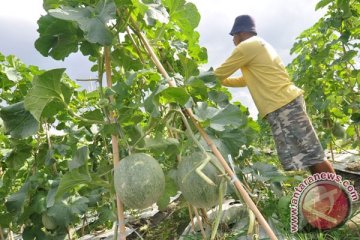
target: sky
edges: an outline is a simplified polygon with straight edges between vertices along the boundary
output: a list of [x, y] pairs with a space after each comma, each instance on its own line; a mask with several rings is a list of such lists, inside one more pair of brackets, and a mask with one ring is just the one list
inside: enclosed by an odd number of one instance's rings
[[[200, 45], [207, 48], [208, 54], [208, 62], [203, 69], [219, 66], [230, 54], [234, 48], [232, 38], [229, 33], [236, 15], [249, 14], [255, 18], [258, 35], [274, 46], [286, 65], [291, 62], [290, 50], [296, 38], [301, 32], [310, 27], [323, 15], [324, 11], [315, 11], [315, 5], [320, 0], [253, 0], [249, 1], [237, 0], [220, 0], [189, 0], [197, 6], [201, 16], [200, 24], [196, 30], [200, 33]], [[45, 12], [42, 7], [42, 0], [0, 0], [0, 52], [5, 55], [13, 54], [21, 59], [25, 64], [38, 66], [42, 69], [60, 68], [65, 67], [68, 75], [73, 79], [95, 78], [95, 73], [90, 73], [91, 63], [82, 54], [72, 54], [63, 61], [56, 61], [49, 57], [44, 57], [34, 48], [34, 42], [38, 38], [37, 27], [37, 21]], [[257, 111], [249, 93], [246, 88], [230, 88], [234, 101], [238, 101], [249, 108], [252, 117], [256, 118]]]

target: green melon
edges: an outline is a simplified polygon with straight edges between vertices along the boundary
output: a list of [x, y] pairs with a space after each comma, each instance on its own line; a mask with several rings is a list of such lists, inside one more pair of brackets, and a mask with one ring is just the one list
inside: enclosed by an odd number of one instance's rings
[[45, 213], [43, 213], [42, 216], [42, 222], [45, 228], [49, 230], [53, 230], [57, 228], [57, 225], [54, 218], [50, 216], [49, 216]]
[[202, 172], [215, 183], [215, 186], [209, 184], [202, 178], [197, 174], [195, 170], [201, 163], [205, 159], [205, 155], [201, 152], [193, 152], [190, 156], [183, 157], [178, 166], [177, 175], [177, 182], [180, 189], [185, 199], [194, 206], [200, 208], [209, 208], [214, 206], [218, 204], [219, 187], [221, 179], [220, 175], [223, 173], [211, 162], [218, 161], [213, 154], [207, 153], [213, 159], [203, 168]]
[[142, 153], [136, 153], [123, 158], [114, 170], [114, 182], [116, 193], [124, 204], [126, 207], [134, 209], [143, 209], [152, 205], [162, 196], [165, 188], [165, 177], [162, 169], [157, 160], [155, 160], [152, 156]]
[[335, 123], [335, 124], [332, 129], [332, 133], [336, 138], [341, 139], [339, 138], [344, 138], [345, 136], [345, 130], [340, 123]]

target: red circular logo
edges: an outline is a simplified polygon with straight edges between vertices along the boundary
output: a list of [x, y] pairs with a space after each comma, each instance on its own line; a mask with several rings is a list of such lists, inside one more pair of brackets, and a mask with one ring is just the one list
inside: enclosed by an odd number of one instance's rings
[[319, 229], [324, 230], [331, 229], [336, 227], [344, 223], [350, 214], [351, 210], [351, 205], [350, 200], [345, 190], [337, 184], [333, 182], [327, 181], [317, 182], [308, 187], [308, 188], [304, 193], [302, 197], [301, 204], [301, 208], [302, 214], [305, 220], [312, 226]]

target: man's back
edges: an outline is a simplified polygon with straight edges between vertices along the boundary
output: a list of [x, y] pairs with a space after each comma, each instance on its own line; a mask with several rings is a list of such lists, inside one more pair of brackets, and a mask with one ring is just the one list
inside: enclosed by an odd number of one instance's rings
[[237, 79], [227, 78], [235, 72], [236, 70], [241, 69], [243, 76], [242, 82], [245, 81], [262, 118], [263, 116], [285, 105], [303, 93], [302, 90], [293, 85], [279, 56], [273, 48], [268, 43], [258, 36], [253, 36], [238, 44], [231, 55], [221, 66], [216, 69], [214, 73], [222, 80], [222, 84], [226, 86], [244, 86], [244, 84], [237, 84]]

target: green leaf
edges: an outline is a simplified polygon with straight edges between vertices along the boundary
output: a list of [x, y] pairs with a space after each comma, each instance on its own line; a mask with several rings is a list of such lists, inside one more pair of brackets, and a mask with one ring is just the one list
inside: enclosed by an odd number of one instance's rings
[[186, 104], [190, 97], [189, 95], [184, 88], [178, 87], [170, 87], [165, 89], [159, 93], [161, 102], [165, 103], [176, 103], [182, 106]]
[[154, 3], [150, 3], [152, 4], [145, 4], [148, 8], [148, 9], [145, 14], [144, 19], [147, 24], [151, 26], [154, 26], [156, 22], [157, 21], [165, 24], [169, 22], [169, 15], [164, 6], [160, 4]]
[[360, 112], [356, 112], [351, 115], [351, 119], [354, 123], [359, 124], [360, 122]]
[[87, 41], [85, 41], [81, 43], [80, 49], [81, 53], [85, 56], [89, 55], [94, 57], [98, 57], [99, 55], [99, 47], [102, 46], [98, 44], [94, 44]]
[[89, 151], [87, 146], [82, 146], [84, 147], [79, 148], [75, 153], [72, 160], [68, 163], [70, 172], [72, 170], [80, 167], [86, 165], [87, 161], [89, 157]]
[[29, 182], [25, 182], [25, 184], [21, 187], [19, 191], [11, 195], [6, 199], [5, 204], [7, 211], [11, 213], [16, 215], [20, 214], [23, 210], [25, 206], [25, 200], [26, 200], [28, 196], [28, 192], [30, 188], [30, 184]]
[[358, 52], [359, 51], [351, 50], [349, 51], [348, 51], [344, 54], [345, 55], [341, 57], [341, 61], [344, 62], [348, 62], [357, 56]]
[[46, 235], [39, 226], [26, 226], [23, 231], [22, 235], [22, 239], [25, 240], [43, 239], [47, 239]]
[[80, 187], [91, 183], [91, 178], [88, 174], [80, 173], [77, 168], [71, 171], [66, 173], [61, 177], [60, 183], [55, 196], [55, 199], [59, 199], [62, 196], [67, 193], [71, 190], [77, 187]]
[[[217, 148], [220, 152], [222, 156], [223, 156], [225, 160], [228, 160], [228, 155], [232, 155], [234, 156], [238, 154], [238, 148], [237, 151], [234, 153], [232, 153], [222, 139], [216, 137], [218, 136], [209, 135], [209, 136], [212, 141], [212, 142]], [[204, 146], [205, 150], [210, 152], [212, 151], [210, 147], [206, 142], [200, 135], [199, 138], [199, 142]]]
[[18, 82], [21, 78], [21, 76], [17, 70], [11, 67], [9, 67], [3, 66], [3, 71], [7, 77], [10, 81]]
[[190, 84], [186, 83], [187, 87], [187, 91], [188, 91], [192, 98], [196, 100], [196, 102], [205, 101], [207, 101], [209, 97], [208, 94], [208, 88], [202, 80], [195, 78], [197, 79], [192, 80]]
[[97, 209], [98, 214], [100, 223], [101, 222], [116, 222], [117, 220], [117, 218], [116, 214], [111, 206], [107, 204], [108, 205], [104, 205], [98, 208]]
[[350, 18], [352, 15], [350, 7], [350, 0], [337, 0], [338, 7], [343, 11], [342, 16], [345, 19]]
[[55, 198], [56, 194], [59, 184], [60, 181], [58, 180], [53, 180], [55, 181], [50, 181], [50, 190], [48, 192], [46, 200], [46, 206], [47, 208], [52, 207], [55, 203]]
[[81, 116], [86, 119], [98, 121], [103, 121], [104, 119], [104, 117], [101, 111], [102, 110], [96, 109], [91, 111], [86, 112], [82, 115]]
[[236, 129], [227, 129], [223, 131], [217, 132], [216, 133], [217, 137], [222, 141], [233, 156], [237, 156], [239, 153], [239, 146], [248, 145], [254, 140], [258, 133], [248, 128], [238, 128]]
[[315, 10], [317, 10], [326, 6], [332, 2], [334, 2], [334, 0], [322, 0], [316, 4]]
[[163, 194], [160, 198], [157, 203], [158, 206], [160, 211], [164, 211], [167, 207], [170, 201], [170, 198], [175, 196], [176, 195], [178, 190], [176, 182], [173, 179], [173, 178], [168, 175], [166, 175], [165, 178], [165, 189]]
[[[143, 69], [143, 65], [142, 64], [140, 60], [139, 62], [139, 57], [137, 53], [133, 51], [132, 52], [129, 48], [121, 47], [116, 48], [111, 54], [114, 63], [115, 63], [120, 66], [124, 66], [122, 67], [127, 71], [137, 71]], [[137, 74], [133, 75], [136, 76], [136, 75]], [[128, 84], [128, 82], [125, 83]]]
[[64, 110], [64, 102], [60, 101], [56, 99], [54, 101], [50, 101], [44, 108], [42, 111], [41, 116], [42, 117], [46, 119], [51, 119], [59, 112], [63, 110]]
[[107, 191], [103, 188], [98, 188], [90, 191], [88, 191], [83, 195], [89, 200], [88, 205], [88, 206], [92, 207], [97, 206], [98, 202], [101, 201], [103, 194]]
[[185, 33], [189, 33], [192, 34], [192, 32], [198, 25], [200, 21], [200, 15], [196, 7], [193, 3], [185, 2], [185, 0], [164, 0], [163, 3], [169, 10], [170, 20], [175, 22]]
[[131, 125], [124, 128], [127, 133], [129, 137], [129, 139], [128, 141], [131, 145], [138, 141], [139, 139], [143, 139], [137, 144], [137, 146], [142, 147], [144, 146], [145, 142], [143, 138], [144, 134], [143, 130], [140, 126], [136, 125]]
[[68, 84], [63, 83], [65, 82], [61, 82], [61, 90], [63, 97], [64, 102], [67, 104], [69, 104], [74, 91], [74, 89]]
[[218, 79], [217, 78], [214, 74], [213, 71], [204, 71], [206, 72], [202, 72], [198, 75], [192, 76], [187, 79], [186, 84], [192, 86], [196, 81], [200, 80], [208, 87], [212, 87], [219, 83]]
[[46, 210], [46, 193], [43, 191], [38, 191], [32, 198], [30, 204], [31, 211], [35, 213], [40, 213]]
[[212, 107], [208, 107], [206, 103], [198, 103], [194, 110], [196, 119], [202, 122], [209, 121], [210, 127], [218, 131], [223, 131], [227, 128], [237, 128], [246, 125], [247, 121], [247, 117], [240, 109], [240, 108], [232, 104], [228, 104], [223, 108], [219, 109]]
[[191, 76], [198, 75], [199, 73], [197, 62], [187, 57], [183, 54], [178, 54], [179, 60], [180, 60], [181, 68], [179, 68], [183, 71], [181, 73], [184, 78], [187, 79]]
[[144, 103], [144, 107], [146, 111], [150, 113], [152, 117], [156, 117], [160, 116], [159, 105], [159, 93], [165, 89], [167, 88], [163, 85], [158, 85], [160, 86], [157, 86], [156, 90], [151, 93], [145, 100]]
[[196, 107], [194, 109], [195, 117], [198, 121], [203, 122], [209, 120], [215, 116], [218, 112], [219, 110], [216, 108], [212, 107], [208, 107], [208, 104], [205, 102], [198, 102]]
[[58, 202], [50, 208], [48, 209], [47, 214], [48, 216], [53, 217], [57, 225], [65, 227], [69, 225], [71, 222], [73, 218], [73, 213], [72, 215], [71, 208], [67, 205], [66, 205], [62, 202]]
[[218, 112], [215, 116], [210, 119], [210, 126], [214, 129], [219, 131], [223, 131], [227, 127], [231, 127], [236, 128], [242, 126], [246, 124], [246, 118], [244, 118], [244, 114], [240, 111], [239, 107], [235, 107], [237, 106], [230, 104]]
[[219, 91], [210, 91], [208, 95], [209, 95], [209, 99], [214, 102], [218, 104], [220, 107], [224, 107], [230, 103], [228, 95], [223, 92]]
[[65, 69], [54, 69], [46, 72], [40, 75], [35, 77], [32, 84], [33, 85], [26, 97], [25, 96], [24, 102], [25, 108], [32, 113], [36, 120], [40, 122], [40, 118], [45, 107], [49, 103], [55, 100], [60, 102], [64, 102], [64, 100], [61, 89], [61, 82], [60, 82], [63, 72], [64, 74]]
[[25, 142], [21, 141], [17, 144], [12, 146], [13, 147], [12, 150], [9, 155], [4, 156], [4, 160], [6, 161], [7, 166], [12, 168], [17, 169], [23, 166], [27, 159], [31, 157], [32, 155], [32, 147], [28, 144]]
[[0, 71], [0, 83], [2, 87], [3, 90], [7, 90], [16, 85], [17, 84], [7, 78], [6, 74]]
[[0, 225], [5, 228], [8, 228], [12, 225], [10, 225], [13, 220], [14, 217], [16, 217], [12, 214], [7, 212], [5, 213], [3, 213], [0, 219]]
[[98, 43], [102, 45], [111, 45], [113, 36], [110, 30], [108, 29], [107, 24], [110, 20], [115, 18], [115, 14], [116, 8], [115, 3], [112, 1], [101, 0], [96, 6], [95, 9], [91, 7], [78, 7], [74, 8], [72, 7], [64, 6], [60, 8], [54, 9], [49, 10], [49, 14], [54, 17], [59, 19], [71, 21], [75, 21], [79, 25], [80, 29], [84, 32], [86, 40], [92, 43]]
[[46, 15], [41, 17], [38, 21], [39, 26], [38, 31], [40, 35], [38, 39], [35, 42], [35, 48], [44, 56], [50, 56], [57, 60], [63, 60], [73, 52], [77, 52], [79, 39], [82, 36], [78, 36], [78, 28], [70, 22], [65, 21], [54, 18], [49, 15]]
[[85, 214], [88, 208], [89, 199], [81, 196], [82, 197], [78, 197], [75, 201], [71, 203], [70, 208], [72, 213], [79, 216]]
[[5, 107], [0, 110], [0, 116], [4, 123], [6, 131], [14, 138], [25, 138], [34, 135], [38, 131], [39, 127], [39, 123], [33, 116], [29, 111], [25, 110], [24, 103], [20, 102], [9, 106]]
[[145, 138], [145, 144], [144, 148], [157, 153], [163, 153], [163, 152], [167, 153], [171, 153], [176, 152], [176, 150], [179, 144], [179, 142], [177, 139], [173, 138], [167, 138], [158, 137], [154, 138]]

